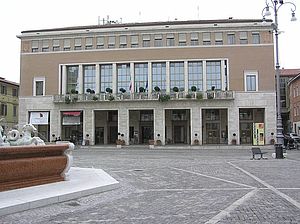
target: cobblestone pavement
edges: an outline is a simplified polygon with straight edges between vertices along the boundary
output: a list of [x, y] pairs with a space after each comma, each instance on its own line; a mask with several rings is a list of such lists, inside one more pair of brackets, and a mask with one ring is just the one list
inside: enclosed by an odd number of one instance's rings
[[104, 170], [120, 182], [120, 188], [110, 191], [62, 203], [0, 217], [0, 223], [44, 223], [103, 223], [107, 224], [114, 223], [143, 223], [147, 224], [162, 223], [182, 224], [193, 223], [224, 223], [228, 224], [239, 223], [265, 223], [300, 223], [300, 151], [288, 151], [288, 159], [273, 159], [271, 155], [273, 151], [268, 151], [267, 160], [250, 160], [251, 154], [249, 150], [186, 150], [182, 149], [152, 150], [141, 148], [112, 149], [88, 148], [75, 150], [74, 155], [74, 166], [100, 168]]

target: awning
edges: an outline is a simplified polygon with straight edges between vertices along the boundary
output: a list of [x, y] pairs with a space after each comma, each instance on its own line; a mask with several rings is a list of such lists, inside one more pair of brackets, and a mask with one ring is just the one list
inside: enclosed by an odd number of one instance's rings
[[80, 116], [81, 112], [79, 111], [80, 112], [76, 111], [69, 111], [67, 112], [63, 112], [63, 115], [66, 116]]

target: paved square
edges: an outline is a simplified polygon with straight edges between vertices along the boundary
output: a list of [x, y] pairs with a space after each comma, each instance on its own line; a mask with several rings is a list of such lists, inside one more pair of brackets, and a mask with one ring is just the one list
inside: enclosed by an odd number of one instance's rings
[[250, 150], [216, 150], [176, 149], [149, 150], [148, 148], [132, 148], [118, 149], [94, 148], [74, 150], [74, 166], [102, 169], [120, 182], [121, 187], [115, 190], [85, 197], [79, 199], [0, 217], [0, 223], [148, 223], [179, 223], [248, 223], [300, 223], [300, 151], [288, 151], [288, 158], [282, 160], [272, 159], [270, 150], [266, 156], [268, 160], [250, 160], [251, 156]]

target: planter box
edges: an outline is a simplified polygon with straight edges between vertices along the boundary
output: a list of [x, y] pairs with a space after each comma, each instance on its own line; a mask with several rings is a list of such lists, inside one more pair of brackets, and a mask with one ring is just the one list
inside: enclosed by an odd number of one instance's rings
[[0, 148], [0, 191], [10, 190], [20, 188], [62, 181], [66, 179], [66, 175], [71, 165], [72, 157], [69, 153], [71, 148], [68, 144], [59, 144], [55, 145], [49, 145], [27, 146], [3, 147]]

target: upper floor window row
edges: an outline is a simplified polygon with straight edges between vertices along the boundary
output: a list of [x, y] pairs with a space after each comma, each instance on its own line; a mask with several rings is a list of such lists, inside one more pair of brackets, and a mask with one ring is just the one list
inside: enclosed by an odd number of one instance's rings
[[67, 51], [74, 50], [88, 50], [97, 49], [120, 48], [130, 48], [161, 47], [184, 46], [213, 45], [225, 45], [248, 44], [261, 44], [260, 32], [254, 32], [242, 31], [240, 32], [206, 32], [178, 33], [156, 34], [145, 34], [110, 36], [87, 37], [65, 38], [55, 39], [33, 40], [31, 42], [31, 52]]

